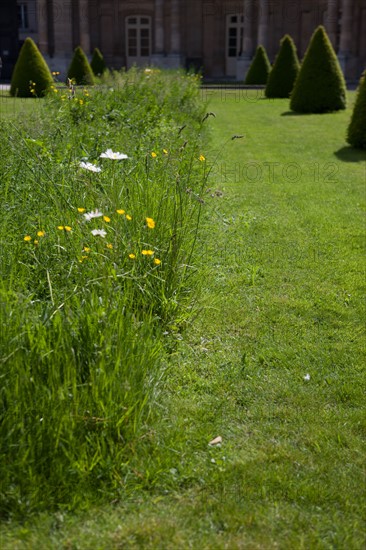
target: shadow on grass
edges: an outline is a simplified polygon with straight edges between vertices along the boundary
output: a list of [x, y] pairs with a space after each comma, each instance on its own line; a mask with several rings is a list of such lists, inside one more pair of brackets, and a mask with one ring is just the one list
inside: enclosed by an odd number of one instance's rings
[[305, 116], [310, 115], [315, 113], [303, 113], [292, 111], [286, 111], [280, 114], [282, 115], [279, 116]]
[[366, 161], [366, 151], [364, 150], [354, 148], [350, 146], [345, 146], [334, 152], [334, 155], [340, 160], [346, 162], [359, 162]]
[[9, 91], [0, 91], [0, 98], [4, 98], [12, 100], [16, 100], [23, 101], [31, 99], [41, 99], [37, 97], [36, 98], [32, 97], [13, 96], [11, 95]]

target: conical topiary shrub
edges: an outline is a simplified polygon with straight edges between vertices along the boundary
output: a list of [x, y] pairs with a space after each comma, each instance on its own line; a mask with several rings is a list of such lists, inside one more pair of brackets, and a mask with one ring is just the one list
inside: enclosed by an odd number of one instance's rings
[[347, 133], [347, 142], [355, 148], [366, 149], [366, 70], [361, 78], [355, 103], [351, 119]]
[[265, 49], [261, 44], [257, 48], [256, 53], [248, 70], [245, 80], [245, 84], [252, 85], [266, 85], [271, 68], [271, 66]]
[[72, 80], [78, 85], [93, 85], [95, 82], [94, 76], [88, 60], [85, 54], [79, 45], [74, 51], [74, 55], [70, 65], [68, 71], [67, 77]]
[[346, 108], [346, 86], [343, 74], [334, 50], [323, 26], [319, 26], [315, 31], [311, 39], [303, 61], [291, 95], [290, 106], [291, 110], [304, 113], [320, 113], [340, 110]]
[[101, 76], [107, 68], [102, 54], [98, 48], [94, 48], [92, 59], [90, 65], [93, 72], [95, 76]]
[[12, 96], [25, 97], [40, 97], [44, 95], [48, 89], [53, 83], [52, 75], [41, 53], [32, 39], [27, 37], [21, 49], [16, 63], [13, 72], [11, 81], [10, 92]]
[[282, 39], [280, 45], [280, 49], [277, 55], [268, 78], [265, 94], [268, 98], [286, 98], [290, 97], [300, 66], [295, 45], [292, 39], [289, 35], [285, 35]]

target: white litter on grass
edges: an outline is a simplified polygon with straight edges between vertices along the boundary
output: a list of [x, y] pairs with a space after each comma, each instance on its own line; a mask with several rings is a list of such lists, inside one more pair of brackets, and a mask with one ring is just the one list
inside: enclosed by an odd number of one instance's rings
[[222, 441], [222, 437], [220, 436], [217, 437], [210, 441], [208, 445], [211, 446], [221, 446]]

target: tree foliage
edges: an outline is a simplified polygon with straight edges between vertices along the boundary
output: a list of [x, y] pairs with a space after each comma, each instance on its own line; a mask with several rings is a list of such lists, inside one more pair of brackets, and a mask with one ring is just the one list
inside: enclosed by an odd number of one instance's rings
[[347, 142], [355, 148], [366, 149], [366, 70], [361, 78], [355, 103], [351, 119], [347, 133]]
[[101, 52], [98, 48], [94, 48], [92, 59], [90, 65], [93, 72], [95, 76], [100, 76], [104, 73], [107, 68], [105, 63], [104, 58]]
[[265, 95], [270, 98], [289, 98], [300, 68], [300, 65], [297, 54], [296, 47], [292, 39], [289, 35], [285, 35], [282, 39], [280, 45], [280, 49], [277, 55], [270, 73], [265, 91]]
[[27, 37], [21, 49], [13, 71], [11, 82], [10, 92], [12, 96], [23, 97], [42, 97], [53, 83], [53, 78], [48, 66], [41, 53], [32, 39]]
[[93, 85], [95, 82], [94, 75], [88, 60], [85, 54], [79, 45], [74, 51], [74, 55], [72, 59], [71, 63], [69, 67], [67, 77], [72, 80], [78, 85]]
[[335, 52], [323, 26], [319, 26], [315, 31], [311, 39], [303, 61], [291, 95], [290, 107], [293, 111], [305, 113], [320, 113], [340, 110], [346, 108], [346, 84]]
[[252, 85], [266, 85], [271, 68], [271, 66], [265, 49], [261, 44], [257, 48], [256, 53], [248, 70], [245, 80], [245, 84]]

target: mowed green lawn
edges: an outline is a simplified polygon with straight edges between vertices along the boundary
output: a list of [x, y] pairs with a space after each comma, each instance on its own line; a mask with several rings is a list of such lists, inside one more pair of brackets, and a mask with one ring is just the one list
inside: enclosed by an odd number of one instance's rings
[[44, 101], [42, 104], [42, 99], [28, 98], [15, 98], [11, 97], [8, 90], [0, 89], [0, 120], [6, 121], [7, 120], [12, 120], [19, 116], [28, 116], [38, 114], [41, 112], [44, 105]]
[[[202, 287], [196, 322], [188, 328], [171, 359], [170, 373], [151, 438], [151, 453], [136, 462], [136, 475], [149, 490], [84, 514], [43, 515], [21, 525], [2, 525], [2, 548], [95, 548], [320, 549], [362, 549], [365, 541], [365, 489], [364, 480], [365, 430], [364, 400], [365, 328], [365, 249], [366, 153], [349, 148], [344, 139], [355, 95], [350, 93], [348, 111], [333, 114], [298, 116], [288, 112], [288, 100], [265, 100], [260, 91], [202, 91], [202, 99], [216, 116], [208, 119], [213, 137], [205, 153], [211, 184], [205, 200], [203, 225], [195, 262], [201, 263]], [[216, 436], [222, 436], [222, 446], [207, 445]], [[160, 481], [149, 487], [149, 476]]]

